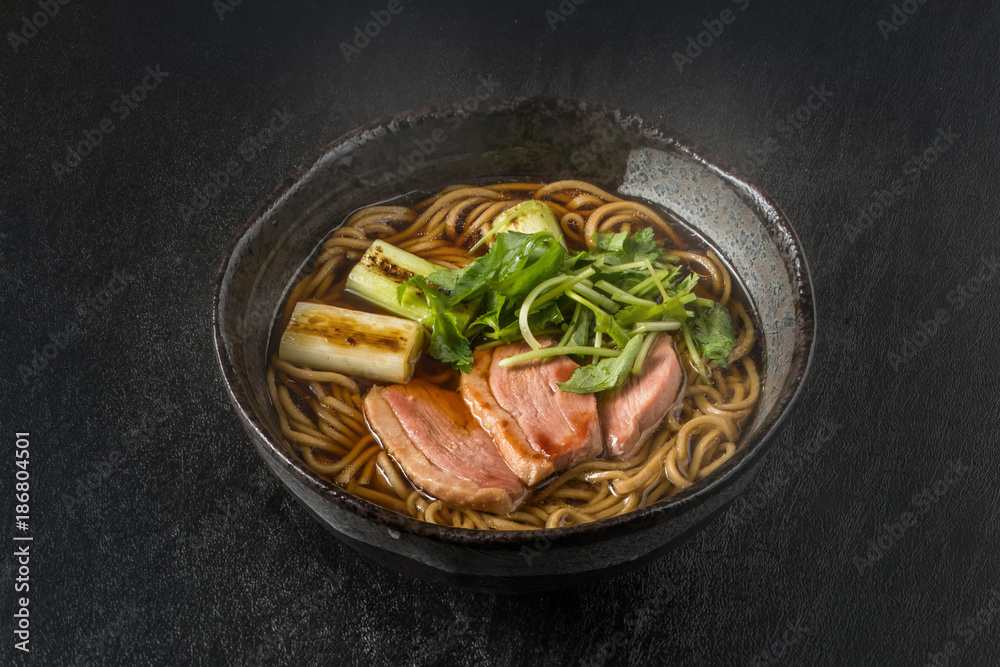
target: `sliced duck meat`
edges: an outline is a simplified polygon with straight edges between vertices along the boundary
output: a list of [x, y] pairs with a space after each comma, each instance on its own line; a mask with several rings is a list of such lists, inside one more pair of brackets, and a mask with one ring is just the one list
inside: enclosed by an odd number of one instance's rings
[[364, 411], [369, 424], [383, 446], [416, 486], [432, 496], [459, 506], [503, 514], [510, 512], [523, 500], [527, 490], [507, 465], [490, 436], [481, 427], [459, 395], [421, 380], [414, 380], [407, 384], [373, 388], [364, 399]]
[[[531, 349], [526, 343], [520, 342], [475, 353], [472, 373], [462, 375], [460, 389], [472, 412], [491, 436], [510, 467], [525, 484], [533, 485], [551, 474], [600, 455], [603, 449], [596, 400], [593, 395], [562, 392], [556, 383], [568, 380], [578, 365], [569, 358], [562, 356], [502, 368], [498, 365], [501, 360]], [[544, 341], [542, 345], [550, 345], [553, 341]]]
[[598, 399], [599, 412], [606, 454], [611, 459], [626, 459], [632, 455], [661, 423], [671, 408], [676, 405], [683, 378], [682, 370], [669, 335], [661, 334], [653, 344], [646, 358], [640, 376], [633, 375], [616, 389], [603, 392]]
[[460, 391], [467, 404], [482, 426], [492, 437], [498, 449], [510, 468], [522, 482], [530, 486], [549, 476], [554, 470], [553, 465], [544, 454], [534, 449], [529, 443], [524, 431], [509, 413], [499, 406], [490, 389], [489, 380], [493, 357], [492, 349], [475, 352], [471, 373], [461, 375]]

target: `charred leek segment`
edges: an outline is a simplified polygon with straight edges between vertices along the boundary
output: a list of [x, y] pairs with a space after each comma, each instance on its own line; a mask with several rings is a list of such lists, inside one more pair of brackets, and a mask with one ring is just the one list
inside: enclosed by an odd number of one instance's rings
[[[349, 274], [344, 289], [391, 313], [419, 322], [430, 328], [432, 313], [427, 301], [417, 288], [408, 285], [400, 294], [400, 287], [416, 276], [425, 276], [445, 268], [377, 239], [369, 248]], [[458, 305], [453, 310], [459, 330], [464, 331], [479, 302]]]
[[395, 317], [349, 310], [322, 304], [299, 302], [280, 341], [279, 358], [287, 362], [317, 370], [338, 372], [391, 383], [405, 383], [412, 377], [415, 364], [423, 348], [425, 335], [424, 327], [419, 323]]
[[472, 247], [470, 253], [496, 234], [503, 232], [519, 232], [525, 234], [532, 234], [540, 232], [549, 232], [565, 246], [562, 230], [552, 211], [545, 203], [535, 200], [528, 200], [507, 210], [492, 221], [490, 230]]
[[430, 312], [424, 298], [416, 289], [408, 288], [400, 299], [396, 299], [398, 287], [416, 275], [425, 275], [441, 269], [441, 267], [380, 240], [375, 240], [349, 274], [344, 289], [385, 310], [412, 320], [420, 321], [426, 318]]

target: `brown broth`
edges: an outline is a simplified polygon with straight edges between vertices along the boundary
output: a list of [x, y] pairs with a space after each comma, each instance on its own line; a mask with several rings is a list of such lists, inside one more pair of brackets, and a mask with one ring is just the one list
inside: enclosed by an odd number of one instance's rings
[[[614, 483], [590, 483], [594, 490], [589, 498], [584, 477], [575, 478], [564, 473], [548, 478], [531, 489], [527, 499], [518, 511], [519, 521], [510, 522], [503, 518], [479, 517], [470, 516], [470, 510], [446, 506], [439, 508], [432, 518], [448, 523], [470, 527], [478, 519], [490, 528], [533, 527], [522, 515], [554, 513], [543, 508], [552, 506], [554, 494], [561, 494], [558, 506], [571, 509], [618, 500]], [[388, 509], [408, 514], [414, 513], [404, 509], [408, 502], [398, 496], [398, 484], [393, 485], [391, 472], [387, 473], [378, 462], [380, 453], [370, 448], [378, 446], [377, 441], [372, 445], [367, 445], [360, 454], [345, 445], [341, 448], [349, 451], [337, 456], [338, 449], [311, 452], [311, 457], [322, 465], [311, 465], [307, 455], [303, 460], [316, 472], [355, 493]], [[761, 330], [756, 311], [739, 276], [732, 272], [720, 253], [703, 236], [672, 213], [653, 203], [637, 199], [630, 199], [654, 210], [668, 221], [672, 230], [682, 243], [682, 249], [703, 255], [711, 250], [719, 258], [731, 278], [732, 288], [729, 307], [739, 332], [740, 320], [735, 311], [738, 303], [747, 312], [756, 331]], [[328, 426], [316, 406], [319, 397], [315, 390], [316, 383], [294, 378], [279, 370], [275, 375], [275, 384], [286, 388], [290, 398], [296, 409], [316, 427], [314, 431], [324, 433], [323, 426]], [[458, 372], [424, 354], [416, 368], [415, 377], [431, 382], [449, 390], [457, 391]], [[273, 354], [277, 349], [284, 326], [285, 302], [299, 281], [307, 279], [321, 252], [322, 243], [302, 267], [295, 281], [288, 288], [280, 310], [274, 320], [269, 338], [269, 353]], [[346, 268], [332, 288], [319, 298], [299, 299], [311, 300], [352, 309], [373, 312], [382, 312], [358, 297], [342, 292], [343, 279], [347, 272]], [[669, 482], [669, 475], [662, 470], [656, 479], [663, 478], [659, 483], [646, 485], [632, 507], [625, 507], [624, 511], [630, 511], [647, 503], [648, 498], [657, 500], [681, 489], [674, 485], [664, 491], [664, 482]], [[344, 419], [367, 430], [367, 425], [357, 418], [360, 408], [360, 397], [373, 384], [361, 378], [354, 378], [360, 390], [358, 396], [341, 395], [338, 400], [351, 406], [353, 411], [343, 410]], [[675, 331], [672, 335], [690, 387], [698, 380], [690, 355], [686, 354], [680, 333]], [[659, 431], [650, 437], [639, 453], [646, 452], [646, 458], [623, 471], [638, 470], [655, 455], [653, 444], [665, 435], [664, 431], [675, 427], [666, 420]], [[763, 383], [765, 365], [762, 342], [758, 339], [746, 355], [753, 365], [760, 369], [758, 385]], [[353, 453], [359, 461], [368, 456], [364, 463], [356, 466], [346, 483], [343, 482], [347, 471], [352, 469], [353, 463], [333, 474], [324, 473], [326, 467], [333, 466]], [[428, 193], [412, 193], [404, 197], [380, 204], [396, 206], [415, 204], [428, 198]], [[738, 447], [742, 438], [742, 428], [752, 420], [756, 406], [752, 406], [737, 423], [738, 435], [730, 440]], [[560, 192], [554, 200], [563, 206], [584, 191], [575, 189]], [[531, 193], [528, 189], [503, 193], [502, 200], [516, 200], [529, 198]], [[730, 364], [730, 371], [716, 370], [718, 381], [726, 387], [735, 386], [736, 381], [728, 382], [722, 379], [727, 373], [731, 375], [736, 364]], [[702, 281], [696, 289], [697, 296], [714, 299], [706, 280]], [[606, 479], [614, 479], [618, 465], [601, 457], [595, 460], [608, 465]], [[667, 247], [672, 245], [668, 235], [654, 225], [658, 242]], [[396, 471], [405, 483], [409, 492], [420, 492], [397, 466]], [[337, 395], [337, 387], [322, 387], [322, 394]], [[570, 250], [582, 250], [582, 246], [566, 237]], [[580, 517], [568, 512], [569, 521], [562, 521], [559, 525], [578, 521]], [[421, 493], [426, 508], [435, 500]], [[472, 236], [464, 243], [467, 249], [479, 236]], [[279, 400], [274, 407], [281, 412], [286, 411]], [[669, 450], [664, 454], [662, 445], [658, 454], [669, 459]], [[492, 183], [485, 181], [475, 184], [481, 187]], [[413, 508], [414, 498], [409, 497], [409, 506]], [[300, 451], [309, 447], [305, 445], [299, 447]], [[692, 407], [698, 399], [690, 400]], [[690, 444], [693, 449], [697, 443]]]

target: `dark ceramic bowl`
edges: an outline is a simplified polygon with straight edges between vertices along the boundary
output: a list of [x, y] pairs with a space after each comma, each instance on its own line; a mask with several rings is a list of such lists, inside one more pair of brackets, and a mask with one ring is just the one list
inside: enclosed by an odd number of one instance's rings
[[[342, 136], [285, 179], [242, 228], [222, 264], [214, 295], [214, 338], [221, 370], [232, 402], [261, 458], [298, 501], [339, 539], [381, 563], [421, 577], [473, 589], [496, 591], [537, 591], [578, 583], [632, 568], [660, 554], [707, 522], [744, 489], [800, 390], [809, 365], [814, 335], [814, 313], [807, 263], [791, 225], [770, 198], [725, 161], [669, 129], [630, 113], [587, 101], [535, 98], [496, 102], [471, 111], [460, 106], [418, 110], [382, 120]], [[265, 385], [269, 330], [284, 293], [324, 239], [356, 208], [416, 190], [427, 191], [452, 183], [526, 176], [545, 181], [569, 178], [585, 179], [613, 192], [646, 199], [675, 211], [716, 248], [743, 282], [762, 324], [759, 344], [766, 359], [766, 373], [758, 411], [737, 454], [714, 475], [653, 506], [590, 524], [538, 531], [495, 532], [468, 530], [428, 524], [382, 509], [345, 492], [311, 472], [282, 437]]]

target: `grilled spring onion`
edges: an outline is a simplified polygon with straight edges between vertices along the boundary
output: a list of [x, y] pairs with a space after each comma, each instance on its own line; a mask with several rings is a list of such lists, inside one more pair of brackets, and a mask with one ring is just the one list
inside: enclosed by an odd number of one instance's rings
[[424, 346], [425, 330], [419, 323], [395, 317], [355, 311], [317, 303], [300, 302], [296, 306], [280, 342], [279, 358], [287, 362], [317, 370], [338, 372], [393, 383], [406, 383], [412, 376], [416, 362]]
[[[345, 290], [389, 312], [424, 324], [429, 327], [432, 314], [426, 300], [419, 290], [411, 286], [406, 287], [401, 298], [397, 297], [400, 286], [416, 275], [425, 276], [445, 268], [377, 239], [369, 248], [350, 272], [346, 281]], [[474, 315], [478, 306], [478, 302], [460, 304], [453, 309], [459, 331], [463, 331]]]
[[539, 232], [549, 232], [565, 246], [565, 242], [560, 226], [549, 206], [539, 200], [528, 200], [505, 211], [495, 218], [491, 223], [490, 230], [469, 250], [472, 252], [497, 233], [513, 231], [528, 234], [533, 234]]

